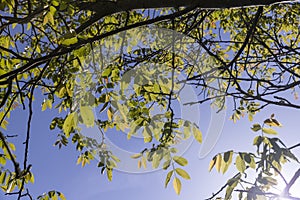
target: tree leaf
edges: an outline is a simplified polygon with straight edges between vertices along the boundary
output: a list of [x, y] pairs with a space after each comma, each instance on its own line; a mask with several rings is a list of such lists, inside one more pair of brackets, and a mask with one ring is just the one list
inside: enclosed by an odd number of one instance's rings
[[76, 36], [74, 37], [65, 39], [60, 43], [65, 46], [69, 46], [77, 43], [78, 42], [78, 38]]
[[215, 166], [217, 171], [220, 172], [221, 167], [222, 163], [222, 155], [220, 154], [218, 154], [216, 158], [216, 166]]
[[270, 126], [281, 127], [282, 126], [276, 119], [272, 118], [268, 119], [267, 118], [264, 122], [264, 124], [266, 124]]
[[112, 171], [114, 171], [110, 168], [106, 168], [107, 176], [108, 180], [111, 181], [112, 181]]
[[245, 171], [246, 167], [245, 162], [239, 154], [236, 158], [236, 162], [235, 163], [236, 167], [238, 170], [239, 171], [242, 173]]
[[173, 181], [173, 187], [177, 195], [179, 195], [181, 191], [181, 182], [179, 178], [175, 177]]
[[255, 132], [259, 131], [260, 129], [261, 131], [261, 125], [259, 124], [254, 124], [251, 129]]
[[3, 184], [5, 182], [6, 176], [6, 172], [4, 171], [2, 172], [0, 172], [1, 173], [0, 176], [0, 184]]
[[183, 178], [188, 180], [191, 179], [189, 174], [184, 170], [180, 168], [176, 168], [175, 170], [177, 174], [181, 176]]
[[267, 134], [276, 135], [277, 135], [277, 133], [274, 129], [268, 128], [262, 128], [262, 131]]
[[169, 183], [174, 171], [173, 170], [169, 172], [168, 173], [165, 180], [165, 189], [167, 187], [168, 183]]
[[80, 109], [80, 113], [84, 124], [88, 127], [92, 127], [94, 126], [94, 122], [95, 118], [94, 119], [94, 114], [91, 107], [89, 106], [81, 106]]
[[165, 171], [168, 167], [169, 169], [170, 163], [171, 165], [171, 160], [169, 159], [167, 160], [163, 163], [163, 168]]
[[67, 138], [70, 136], [70, 133], [72, 129], [73, 128], [75, 127], [77, 123], [76, 124], [77, 113], [73, 112], [74, 113], [70, 113], [65, 120], [63, 126], [63, 130]]
[[202, 143], [202, 134], [200, 130], [195, 126], [194, 125], [192, 129], [194, 137], [199, 143]]
[[145, 170], [147, 167], [147, 161], [145, 157], [143, 156], [141, 160], [142, 164], [142, 165], [144, 168]]
[[223, 156], [224, 162], [222, 166], [222, 173], [224, 174], [228, 169], [232, 161], [233, 153], [233, 151], [228, 151], [224, 153], [224, 158]]
[[214, 166], [216, 162], [216, 156], [210, 161], [209, 166], [209, 170], [208, 168], [209, 172], [210, 172]]
[[160, 162], [160, 157], [157, 152], [155, 152], [152, 158], [153, 158], [152, 163], [152, 167], [155, 169], [159, 166]]
[[143, 135], [145, 144], [146, 143], [148, 143], [152, 141], [152, 136], [151, 131], [147, 125], [145, 128], [144, 126]]
[[188, 164], [188, 162], [185, 158], [178, 156], [174, 156], [173, 159], [176, 163], [182, 166], [184, 166]]
[[134, 159], [140, 158], [143, 154], [141, 153], [138, 153], [133, 155], [130, 157]]
[[112, 121], [113, 113], [111, 108], [110, 106], [107, 110], [107, 114], [109, 121]]

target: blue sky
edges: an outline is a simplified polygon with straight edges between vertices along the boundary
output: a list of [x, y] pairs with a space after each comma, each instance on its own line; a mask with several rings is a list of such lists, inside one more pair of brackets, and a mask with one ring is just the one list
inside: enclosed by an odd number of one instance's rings
[[[51, 190], [56, 190], [64, 193], [68, 200], [84, 200], [107, 199], [115, 200], [124, 199], [163, 200], [167, 199], [182, 200], [202, 200], [209, 197], [213, 193], [223, 186], [228, 178], [232, 177], [236, 171], [233, 165], [225, 175], [220, 174], [213, 170], [210, 174], [208, 171], [208, 165], [213, 156], [218, 153], [233, 149], [237, 151], [254, 151], [255, 149], [252, 145], [253, 138], [257, 135], [249, 129], [255, 123], [261, 123], [273, 113], [275, 113], [276, 118], [283, 124], [283, 128], [278, 129], [279, 136], [289, 147], [300, 142], [299, 131], [299, 126], [300, 112], [294, 109], [270, 106], [264, 109], [255, 116], [253, 122], [248, 122], [247, 116], [236, 123], [228, 119], [232, 113], [230, 106], [227, 112], [226, 120], [222, 132], [221, 136], [213, 150], [204, 159], [199, 159], [200, 144], [193, 142], [192, 146], [185, 152], [184, 157], [188, 158], [189, 164], [185, 168], [193, 178], [189, 181], [182, 180], [182, 190], [180, 196], [176, 195], [172, 187], [172, 182], [165, 190], [164, 185], [165, 178], [167, 171], [159, 170], [154, 172], [148, 173], [135, 174], [122, 172], [115, 170], [112, 183], [108, 181], [105, 175], [100, 175], [100, 169], [96, 167], [97, 162], [95, 161], [83, 168], [76, 164], [78, 154], [75, 150], [75, 146], [70, 144], [60, 150], [53, 146], [57, 136], [58, 130], [50, 131], [49, 124], [58, 112], [51, 110], [41, 111], [42, 96], [36, 91], [36, 100], [34, 103], [34, 113], [32, 123], [32, 130], [30, 141], [29, 163], [33, 165], [32, 171], [35, 176], [35, 184], [29, 186], [30, 191], [34, 197]], [[11, 113], [10, 125], [9, 123], [7, 133], [12, 135], [19, 134], [18, 138], [11, 139], [11, 141], [16, 143], [18, 157], [23, 157], [23, 144], [27, 121], [28, 113], [19, 109]], [[209, 104], [204, 104], [200, 106], [200, 127], [205, 137], [207, 133], [207, 128], [210, 122], [210, 109]], [[287, 176], [291, 177], [296, 168], [289, 166], [284, 172]], [[15, 199], [15, 197], [10, 198], [1, 193], [0, 199]], [[300, 188], [299, 180], [293, 188]], [[117, 142], [118, 138], [115, 132], [113, 138]], [[300, 151], [298, 150], [296, 155], [300, 157]]]
[[[289, 147], [300, 142], [299, 131], [299, 126], [300, 112], [294, 109], [275, 107], [267, 107], [256, 115], [253, 122], [249, 122], [247, 118], [242, 119], [236, 123], [229, 120], [230, 110], [227, 111], [226, 123], [225, 123], [222, 134], [215, 147], [209, 155], [203, 159], [198, 158], [199, 150], [201, 146], [195, 142], [193, 144], [184, 155], [189, 160], [189, 164], [185, 168], [190, 174], [192, 178], [190, 181], [183, 181], [182, 191], [180, 196], [176, 195], [171, 184], [165, 190], [164, 185], [166, 171], [160, 170], [155, 172], [142, 174], [133, 174], [115, 171], [114, 172], [113, 182], [109, 182], [105, 175], [100, 175], [100, 171], [96, 166], [97, 162], [93, 162], [83, 168], [76, 163], [78, 153], [75, 151], [75, 147], [71, 144], [60, 150], [56, 147], [52, 147], [56, 139], [57, 130], [49, 131], [49, 125], [56, 112], [47, 110], [41, 113], [41, 98], [37, 98], [34, 104], [34, 113], [32, 127], [32, 133], [30, 141], [29, 163], [33, 164], [32, 170], [35, 175], [35, 184], [29, 186], [30, 190], [35, 197], [50, 190], [57, 190], [63, 192], [68, 199], [73, 200], [78, 199], [82, 200], [109, 199], [115, 200], [120, 199], [137, 199], [150, 200], [157, 199], [162, 200], [166, 199], [183, 200], [201, 200], [208, 197], [219, 189], [235, 172], [234, 166], [224, 175], [216, 173], [214, 169], [210, 174], [207, 169], [210, 160], [216, 153], [226, 151], [232, 149], [239, 151], [250, 151], [255, 149], [252, 145], [252, 141], [256, 134], [250, 130], [250, 126], [254, 123], [260, 123], [274, 112], [276, 117], [284, 126], [278, 129], [279, 136]], [[9, 134], [20, 134], [19, 138], [11, 139], [17, 143], [17, 154], [19, 157], [23, 147], [21, 137], [24, 137], [27, 113], [19, 110], [12, 113], [10, 122], [7, 132]], [[210, 114], [208, 103], [200, 106], [201, 116], [201, 128], [205, 134], [209, 121]], [[296, 169], [289, 167], [285, 172], [290, 177]], [[5, 196], [1, 192], [0, 199], [16, 199]], [[295, 151], [299, 157], [300, 151]], [[297, 183], [299, 188], [299, 180]], [[296, 184], [293, 188], [297, 188]]]

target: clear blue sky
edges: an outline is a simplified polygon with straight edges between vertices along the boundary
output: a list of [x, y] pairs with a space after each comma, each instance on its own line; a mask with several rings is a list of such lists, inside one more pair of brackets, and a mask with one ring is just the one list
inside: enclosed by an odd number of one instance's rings
[[[253, 123], [249, 122], [247, 118], [241, 120], [234, 124], [229, 118], [231, 111], [227, 111], [227, 120], [224, 126], [222, 134], [217, 144], [211, 153], [204, 159], [199, 159], [198, 156], [200, 145], [195, 142], [193, 144], [184, 155], [190, 161], [186, 168], [192, 178], [190, 181], [183, 181], [182, 192], [178, 197], [173, 190], [171, 183], [167, 189], [164, 188], [164, 183], [166, 171], [160, 170], [152, 173], [140, 174], [131, 174], [122, 172], [114, 171], [113, 182], [108, 182], [106, 176], [100, 175], [100, 171], [96, 166], [96, 162], [93, 162], [89, 165], [83, 168], [76, 163], [78, 153], [75, 151], [75, 147], [71, 144], [60, 150], [56, 147], [52, 146], [56, 139], [57, 131], [49, 131], [49, 125], [55, 112], [47, 110], [41, 113], [41, 98], [37, 98], [34, 104], [34, 112], [30, 145], [29, 163], [33, 164], [32, 170], [35, 175], [35, 184], [30, 186], [30, 190], [35, 197], [44, 192], [55, 189], [64, 193], [68, 200], [84, 200], [107, 199], [115, 200], [122, 199], [136, 199], [151, 200], [155, 199], [162, 200], [166, 199], [183, 200], [201, 200], [210, 196], [210, 194], [218, 190], [226, 181], [230, 177], [234, 174], [234, 166], [224, 175], [216, 173], [214, 169], [210, 174], [207, 169], [210, 159], [217, 153], [232, 149], [243, 151], [253, 150], [252, 141], [255, 135], [250, 129], [251, 124], [262, 121], [273, 113], [283, 125], [279, 130], [279, 136], [289, 146], [300, 142], [299, 131], [299, 127], [300, 111], [285, 108], [273, 107], [269, 107], [258, 113], [255, 117]], [[11, 122], [8, 127], [7, 133], [12, 134], [17, 134], [24, 138], [27, 113], [18, 111], [14, 111], [11, 116]], [[209, 122], [210, 114], [207, 103], [201, 107], [201, 126], [204, 136]], [[17, 143], [18, 155], [23, 146], [20, 142], [24, 140], [14, 139]], [[9, 198], [1, 193], [0, 199], [16, 199], [14, 198]]]
[[[241, 120], [234, 124], [228, 117], [232, 114], [230, 109], [227, 110], [226, 122], [223, 128], [222, 134], [215, 147], [208, 156], [203, 159], [199, 159], [198, 156], [201, 145], [195, 142], [193, 144], [184, 155], [189, 160], [189, 164], [185, 168], [193, 178], [189, 181], [182, 180], [182, 190], [180, 196], [176, 195], [171, 182], [166, 190], [164, 187], [164, 183], [167, 172], [162, 170], [150, 173], [138, 174], [133, 174], [116, 171], [114, 171], [113, 181], [109, 182], [105, 175], [100, 175], [100, 169], [96, 167], [97, 162], [95, 161], [83, 168], [76, 164], [78, 154], [75, 150], [75, 146], [70, 144], [60, 150], [53, 146], [58, 132], [57, 130], [49, 131], [49, 125], [56, 112], [47, 110], [41, 113], [41, 106], [42, 98], [38, 93], [34, 105], [34, 113], [33, 117], [30, 144], [29, 163], [33, 165], [32, 171], [35, 176], [35, 184], [29, 186], [30, 191], [34, 197], [51, 190], [57, 190], [64, 193], [68, 200], [90, 200], [103, 199], [118, 200], [123, 199], [142, 200], [164, 200], [168, 199], [181, 200], [202, 200], [209, 197], [212, 193], [217, 191], [235, 172], [233, 164], [229, 171], [224, 175], [216, 173], [214, 169], [210, 174], [208, 171], [208, 164], [212, 157], [219, 152], [222, 152], [233, 149], [237, 151], [249, 151], [253, 150], [252, 141], [256, 135], [249, 129], [253, 123], [260, 123], [274, 112], [277, 119], [283, 124], [282, 128], [278, 129], [280, 138], [289, 146], [293, 145], [300, 142], [299, 124], [300, 120], [300, 111], [293, 109], [274, 107], [267, 107], [256, 115], [253, 122], [249, 122], [247, 118]], [[18, 134], [20, 137], [10, 140], [16, 143], [18, 157], [23, 156], [23, 143], [25, 135], [28, 113], [20, 109], [12, 112], [8, 130], [4, 132], [13, 135]], [[210, 117], [210, 111], [209, 104], [205, 104], [200, 106], [201, 116], [200, 127], [205, 137]], [[14, 197], [9, 198], [2, 193], [0, 193], [0, 200], [4, 200], [17, 199]], [[285, 171], [287, 175], [291, 176], [293, 172], [292, 166]], [[293, 188], [300, 188], [299, 180]], [[296, 156], [300, 156], [299, 149]]]

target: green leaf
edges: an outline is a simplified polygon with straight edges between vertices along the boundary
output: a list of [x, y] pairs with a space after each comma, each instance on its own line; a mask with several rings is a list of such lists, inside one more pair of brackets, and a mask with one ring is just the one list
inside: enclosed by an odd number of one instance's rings
[[224, 200], [230, 200], [232, 196], [232, 193], [234, 189], [234, 187], [228, 186], [226, 189], [226, 194]]
[[234, 189], [237, 185], [241, 177], [241, 174], [239, 174], [239, 175], [232, 178], [227, 181], [228, 186], [226, 190], [226, 194], [224, 200], [228, 200], [231, 199], [231, 196]]
[[106, 67], [102, 73], [102, 77], [109, 77], [110, 73], [111, 75], [112, 69], [109, 67], [107, 67], [107, 69]]
[[184, 170], [180, 168], [176, 168], [175, 170], [177, 174], [181, 176], [183, 178], [188, 180], [191, 179], [188, 173]]
[[92, 127], [94, 126], [94, 122], [95, 118], [94, 119], [94, 114], [91, 107], [89, 106], [80, 106], [80, 113], [84, 124], [88, 127]]
[[71, 38], [65, 39], [60, 43], [65, 46], [69, 46], [77, 43], [78, 42], [78, 38], [77, 37], [73, 37]]
[[179, 195], [181, 191], [181, 182], [179, 178], [175, 177], [173, 181], [173, 187], [177, 195]]
[[262, 131], [267, 134], [276, 135], [277, 135], [277, 133], [274, 129], [270, 128], [262, 128]]
[[178, 156], [174, 156], [173, 159], [176, 163], [182, 166], [184, 166], [188, 164], [188, 162], [185, 158]]
[[51, 2], [53, 6], [57, 6], [55, 7], [59, 6], [59, 2], [55, 0], [51, 0], [53, 1]]
[[73, 112], [74, 113], [70, 113], [65, 120], [63, 126], [63, 130], [67, 138], [68, 137], [70, 136], [70, 133], [73, 127], [74, 128], [77, 124], [76, 120], [77, 118], [77, 113]]

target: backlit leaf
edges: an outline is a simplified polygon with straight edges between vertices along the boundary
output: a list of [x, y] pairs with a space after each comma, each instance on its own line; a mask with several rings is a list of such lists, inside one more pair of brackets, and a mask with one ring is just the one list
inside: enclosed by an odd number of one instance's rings
[[245, 171], [246, 167], [245, 162], [241, 157], [239, 154], [236, 158], [236, 162], [235, 163], [236, 167], [238, 170], [239, 171], [242, 173]]
[[94, 119], [94, 114], [91, 107], [89, 106], [81, 106], [80, 109], [80, 113], [84, 124], [88, 127], [92, 127], [94, 126], [94, 122], [95, 118]]
[[173, 187], [177, 195], [179, 195], [181, 191], [181, 182], [179, 178], [175, 177], [173, 181]]
[[222, 163], [222, 155], [220, 154], [218, 154], [216, 158], [216, 165], [215, 163], [216, 166], [215, 167], [218, 172], [220, 172], [221, 167]]
[[174, 156], [173, 159], [176, 163], [182, 166], [184, 166], [188, 164], [188, 162], [185, 158], [178, 156]]
[[192, 129], [194, 137], [199, 143], [202, 143], [202, 134], [200, 130], [195, 126], [194, 125]]
[[273, 130], [275, 129], [267, 128], [262, 128], [262, 131], [267, 134], [277, 135], [277, 131]]
[[255, 132], [259, 131], [260, 129], [261, 131], [261, 125], [259, 124], [254, 124], [251, 129]]
[[107, 175], [107, 177], [109, 181], [112, 181], [112, 172], [113, 170], [109, 168], [106, 169]]
[[183, 178], [188, 180], [191, 179], [188, 173], [184, 170], [180, 168], [176, 168], [175, 170], [177, 174], [181, 176]]
[[165, 180], [165, 187], [167, 187], [168, 183], [169, 183], [174, 171], [173, 170], [169, 172], [168, 173]]
[[77, 113], [73, 112], [74, 113], [70, 113], [65, 120], [63, 126], [63, 130], [67, 138], [68, 137], [70, 136], [70, 133], [72, 129], [73, 128], [77, 125], [76, 124]]
[[216, 157], [215, 157], [210, 161], [209, 165], [209, 169], [207, 170], [211, 171], [214, 166], [216, 162]]

